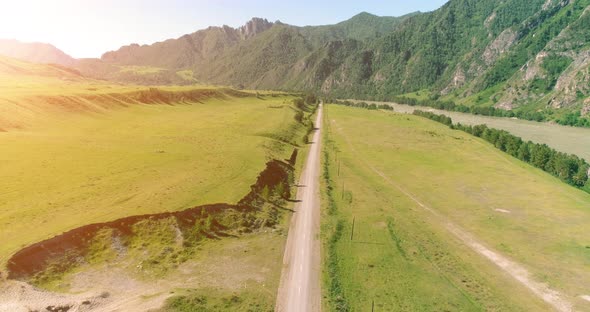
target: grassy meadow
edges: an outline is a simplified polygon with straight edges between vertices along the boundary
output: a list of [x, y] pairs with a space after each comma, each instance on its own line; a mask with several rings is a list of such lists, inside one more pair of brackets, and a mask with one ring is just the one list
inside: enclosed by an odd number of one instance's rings
[[[248, 193], [268, 161], [288, 159], [295, 148], [300, 150], [294, 174], [298, 174], [306, 156], [306, 147], [302, 139], [307, 130], [293, 96], [282, 92], [237, 90], [207, 86], [185, 86], [145, 87], [88, 79], [71, 70], [54, 65], [38, 65], [0, 57], [0, 152], [0, 273], [11, 255], [26, 246], [91, 223], [106, 222], [129, 216], [178, 211], [202, 205], [220, 203], [235, 204]], [[179, 226], [173, 218], [143, 221], [134, 227], [134, 234], [121, 243], [112, 229], [103, 229], [94, 237], [84, 261], [62, 270], [60, 262], [50, 263], [45, 271], [35, 276], [30, 282], [47, 290], [65, 293], [84, 293], [98, 290], [110, 292], [115, 302], [125, 302], [129, 307], [151, 309], [163, 306], [165, 311], [208, 309], [242, 310], [247, 308], [273, 310], [280, 275], [288, 220], [281, 217], [275, 226], [235, 236], [205, 238], [197, 229], [196, 243], [179, 231]], [[152, 73], [155, 69], [131, 67], [128, 71]]]
[[322, 234], [324, 242], [324, 290], [328, 300], [324, 301], [329, 311], [368, 311], [374, 302], [376, 311], [429, 311], [434, 310], [467, 311], [548, 311], [552, 308], [490, 261], [474, 251], [463, 241], [449, 231], [449, 223], [470, 234], [484, 246], [505, 256], [528, 270], [530, 278], [555, 290], [577, 310], [590, 310], [590, 304], [580, 296], [588, 294], [587, 283], [590, 278], [590, 244], [586, 227], [590, 220], [590, 195], [567, 185], [546, 173], [508, 156], [482, 140], [419, 117], [328, 105], [325, 111], [326, 138], [324, 148], [324, 209]]
[[[395, 103], [375, 102], [370, 103], [386, 104], [391, 105], [396, 112], [408, 113], [410, 114], [415, 110], [425, 110], [451, 117], [454, 123], [459, 123], [467, 125], [474, 125], [485, 124], [492, 128], [505, 130], [521, 138], [526, 141], [530, 140], [536, 143], [546, 144], [555, 149], [564, 153], [573, 154], [590, 161], [590, 129], [586, 128], [564, 126], [557, 124], [545, 122], [539, 122], [503, 117], [494, 117], [449, 111], [439, 110], [426, 107], [413, 106]], [[425, 94], [425, 91], [419, 94]]]
[[173, 105], [135, 105], [97, 112], [40, 112], [33, 125], [0, 133], [0, 176], [3, 182], [0, 199], [0, 264], [4, 264], [9, 256], [22, 247], [85, 224], [107, 221], [131, 215], [180, 210], [203, 204], [227, 202], [233, 204], [248, 192], [250, 186], [269, 159], [288, 158], [293, 148], [277, 141], [281, 136], [297, 130], [294, 118], [295, 111], [291, 106], [291, 97], [287, 96], [256, 98], [223, 96], [198, 102]]
[[[194, 97], [179, 95], [175, 102], [167, 99], [149, 99], [150, 93], [154, 88], [130, 84], [120, 84], [110, 81], [90, 79], [83, 76], [75, 70], [57, 65], [30, 63], [6, 57], [0, 56], [0, 112], [0, 131], [4, 131], [29, 127], [46, 120], [49, 114], [62, 114], [66, 112], [89, 113], [87, 112], [102, 113], [113, 108], [125, 107], [136, 104], [155, 104], [159, 102], [168, 104], [179, 103], [197, 102]], [[189, 94], [197, 88], [199, 92], [206, 90], [214, 92], [219, 91], [219, 87], [194, 84], [190, 86], [159, 86], [155, 89], [161, 93], [180, 93]], [[152, 72], [156, 70], [148, 68], [130, 68], [129, 71]]]

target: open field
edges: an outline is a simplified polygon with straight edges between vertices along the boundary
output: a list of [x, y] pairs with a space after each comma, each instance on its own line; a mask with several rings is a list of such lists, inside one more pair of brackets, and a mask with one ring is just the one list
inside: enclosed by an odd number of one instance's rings
[[65, 95], [83, 92], [96, 91], [104, 93], [113, 91], [114, 92], [137, 90], [141, 87], [119, 85], [104, 81], [88, 79], [80, 75], [77, 71], [57, 65], [40, 64], [30, 63], [6, 57], [0, 56], [0, 88], [2, 88], [2, 99], [7, 100], [13, 100], [18, 97], [30, 95]]
[[[243, 91], [205, 86], [193, 87], [149, 87], [125, 86], [87, 79], [73, 71], [53, 65], [40, 65], [0, 58], [0, 87], [7, 90], [0, 95], [0, 177], [3, 182], [0, 201], [0, 311], [17, 311], [26, 307], [44, 308], [48, 303], [77, 310], [109, 311], [115, 309], [142, 311], [163, 306], [167, 312], [198, 308], [240, 310], [250, 306], [259, 310], [274, 306], [280, 273], [288, 219], [272, 205], [289, 210], [283, 198], [285, 174], [298, 175], [307, 149], [301, 138], [306, 133], [305, 116], [293, 103], [294, 96], [283, 93]], [[39, 290], [21, 282], [6, 280], [5, 267], [8, 275], [46, 289]], [[300, 158], [287, 162], [295, 148], [299, 148]], [[279, 182], [262, 177], [265, 171], [271, 177], [281, 176]], [[295, 166], [284, 173], [280, 166]], [[75, 233], [85, 233], [81, 241]]]
[[325, 244], [325, 292], [329, 299], [325, 302], [330, 310], [370, 310], [373, 299], [377, 310], [423, 311], [428, 310], [494, 310], [499, 311], [590, 310], [590, 303], [584, 300], [590, 278], [590, 245], [586, 226], [590, 221], [590, 195], [567, 185], [547, 174], [504, 154], [482, 140], [419, 117], [329, 105], [325, 108], [327, 137], [324, 143], [329, 176], [323, 187], [331, 187], [324, 197], [323, 237]]
[[0, 56], [0, 122], [0, 131], [25, 128], [47, 119], [48, 115], [76, 112], [81, 113], [87, 112], [100, 113], [116, 108], [139, 104], [173, 104], [198, 102], [212, 95], [206, 96], [204, 90], [213, 93], [220, 91], [218, 87], [202, 85], [197, 86], [164, 86], [153, 88], [143, 86], [125, 85], [99, 80], [89, 79], [80, 75], [77, 71], [56, 65], [34, 64]]
[[291, 97], [268, 97], [264, 99], [225, 96], [194, 103], [175, 105], [133, 105], [99, 113], [47, 114], [32, 127], [0, 133], [0, 145], [4, 148], [0, 158], [0, 175], [4, 185], [0, 199], [0, 264], [4, 264], [8, 256], [23, 246], [82, 225], [111, 220], [130, 215], [182, 210], [196, 205], [225, 202], [234, 203], [246, 194], [267, 160], [287, 158], [292, 151], [272, 138], [294, 130], [294, 110], [290, 107]]
[[474, 125], [485, 124], [492, 128], [505, 130], [515, 135], [527, 140], [542, 144], [546, 144], [555, 149], [564, 153], [573, 154], [590, 161], [590, 129], [586, 128], [572, 127], [555, 124], [530, 121], [501, 117], [493, 117], [464, 113], [439, 110], [426, 107], [412, 106], [394, 103], [376, 102], [369, 103], [387, 104], [392, 106], [396, 112], [411, 113], [416, 109], [423, 110], [445, 115], [451, 117], [454, 123], [460, 123], [468, 125]]

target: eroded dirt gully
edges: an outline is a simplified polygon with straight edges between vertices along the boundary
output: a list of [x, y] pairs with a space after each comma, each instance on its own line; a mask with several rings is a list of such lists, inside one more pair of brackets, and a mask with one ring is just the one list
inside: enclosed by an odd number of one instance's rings
[[[99, 230], [106, 229], [114, 229], [117, 237], [127, 238], [133, 235], [133, 226], [144, 220], [150, 220], [155, 221], [171, 217], [175, 218], [181, 228], [189, 227], [204, 215], [216, 215], [228, 210], [235, 210], [241, 212], [246, 211], [248, 207], [225, 204], [215, 204], [202, 206], [179, 212], [172, 212], [132, 216], [109, 222], [92, 224], [77, 228], [41, 242], [28, 246], [14, 254], [8, 261], [7, 268], [7, 279], [27, 280], [42, 272], [53, 261], [61, 261], [62, 256], [72, 260], [72, 266], [81, 260], [75, 260], [80, 257], [84, 257]], [[217, 232], [222, 233], [225, 228], [216, 222], [213, 234]]]
[[[54, 237], [26, 247], [14, 254], [8, 261], [5, 273], [0, 271], [0, 311], [112, 311], [124, 306], [128, 299], [120, 298], [114, 301], [109, 292], [96, 291], [79, 294], [59, 294], [38, 289], [29, 283], [51, 268], [53, 274], [60, 274], [87, 263], [86, 258], [99, 232], [110, 229], [112, 241], [116, 241], [125, 246], [136, 233], [134, 228], [139, 222], [173, 219], [177, 226], [176, 231], [179, 235], [186, 238], [194, 233], [195, 225], [204, 223], [203, 218], [211, 218], [210, 226], [206, 229], [199, 228], [202, 235], [211, 238], [217, 238], [251, 232], [267, 225], [260, 222], [256, 215], [265, 204], [268, 209], [281, 210], [280, 204], [267, 198], [262, 198], [261, 194], [270, 192], [278, 202], [289, 199], [297, 153], [296, 148], [289, 160], [270, 160], [257, 178], [256, 183], [251, 186], [251, 191], [236, 204], [214, 204], [199, 206], [182, 211], [132, 216], [108, 222], [91, 224], [74, 229]], [[126, 273], [122, 271], [110, 277], [112, 282], [124, 285], [129, 284], [124, 277]], [[141, 289], [149, 289], [150, 285], [144, 285], [130, 289], [120, 289], [138, 297], [143, 296]], [[154, 296], [156, 304], [161, 304], [170, 294]], [[132, 306], [141, 307], [140, 302], [132, 302]], [[140, 307], [138, 311], [146, 310]]]

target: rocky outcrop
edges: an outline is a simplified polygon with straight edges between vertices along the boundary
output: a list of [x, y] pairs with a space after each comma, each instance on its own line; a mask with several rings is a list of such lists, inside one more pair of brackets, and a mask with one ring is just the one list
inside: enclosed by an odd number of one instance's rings
[[248, 22], [243, 26], [238, 29], [240, 34], [243, 39], [248, 39], [257, 35], [267, 30], [275, 24], [265, 19], [255, 17]]
[[458, 66], [449, 85], [444, 89], [441, 92], [442, 95], [446, 95], [450, 93], [453, 90], [460, 88], [464, 85], [466, 81], [466, 77], [465, 73], [462, 68]]
[[101, 60], [110, 64], [123, 65], [135, 65], [155, 67], [160, 67], [168, 69], [185, 69], [194, 67], [198, 67], [204, 63], [210, 58], [219, 54], [236, 45], [245, 40], [250, 39], [271, 28], [275, 24], [265, 19], [257, 18], [253, 18], [243, 26], [238, 28], [233, 28], [226, 25], [219, 27], [215, 26], [176, 38], [148, 45], [131, 44], [123, 47], [115, 51], [109, 51], [102, 55]]
[[590, 115], [590, 98], [589, 98], [584, 101], [584, 106], [581, 110], [581, 114], [582, 116], [586, 116]]
[[518, 34], [513, 30], [509, 28], [504, 31], [492, 42], [488, 45], [482, 55], [482, 59], [486, 65], [490, 66], [503, 54], [509, 50], [512, 45], [516, 42]]

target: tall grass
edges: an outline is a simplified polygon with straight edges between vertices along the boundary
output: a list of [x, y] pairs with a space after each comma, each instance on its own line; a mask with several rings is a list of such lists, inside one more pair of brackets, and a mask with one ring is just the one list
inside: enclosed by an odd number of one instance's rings
[[323, 153], [323, 169], [324, 191], [328, 216], [329, 220], [327, 224], [329, 224], [327, 231], [327, 254], [326, 258], [327, 270], [328, 297], [330, 309], [334, 311], [350, 311], [351, 309], [344, 292], [341, 280], [341, 274], [339, 266], [340, 262], [337, 247], [343, 236], [343, 231], [345, 223], [344, 219], [338, 214], [338, 209], [333, 191], [334, 187], [333, 181], [330, 174], [330, 154], [328, 151], [330, 145], [330, 140], [326, 137], [325, 149]]

